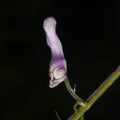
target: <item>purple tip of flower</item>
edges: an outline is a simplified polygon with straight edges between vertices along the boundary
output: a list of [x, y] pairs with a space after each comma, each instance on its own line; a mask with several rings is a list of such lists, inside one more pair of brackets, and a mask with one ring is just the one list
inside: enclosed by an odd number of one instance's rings
[[51, 50], [52, 56], [50, 64], [49, 75], [50, 73], [50, 79], [51, 77], [49, 87], [52, 88], [56, 87], [59, 84], [64, 81], [67, 76], [66, 60], [65, 60], [62, 47], [61, 43], [57, 35], [55, 30], [56, 28], [56, 21], [53, 17], [49, 17], [45, 19], [43, 23], [43, 27], [45, 31], [46, 35], [47, 43]]

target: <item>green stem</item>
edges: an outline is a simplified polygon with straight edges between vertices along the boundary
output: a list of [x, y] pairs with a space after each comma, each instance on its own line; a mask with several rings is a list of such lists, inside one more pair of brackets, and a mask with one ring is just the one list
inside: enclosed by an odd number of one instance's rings
[[87, 102], [86, 106], [81, 106], [79, 110], [73, 114], [70, 118], [67, 119], [69, 120], [78, 120], [81, 116], [82, 118], [82, 116], [94, 103], [109, 87], [114, 83], [112, 82], [115, 82], [120, 75], [120, 66], [105, 80], [97, 89], [97, 90], [94, 91], [86, 101]]
[[58, 120], [62, 120], [61, 119], [58, 114], [56, 110], [55, 113]]
[[[77, 112], [78, 108], [79, 106], [80, 108], [80, 104], [76, 101], [76, 102], [73, 107], [75, 112]], [[78, 120], [84, 120], [84, 116], [83, 116]]]
[[65, 85], [68, 91], [73, 98], [78, 102], [80, 102], [78, 103], [82, 106], [85, 106], [86, 104], [86, 102], [82, 99], [76, 95], [76, 94], [71, 87], [70, 83], [69, 82], [68, 78], [66, 78], [65, 81]]

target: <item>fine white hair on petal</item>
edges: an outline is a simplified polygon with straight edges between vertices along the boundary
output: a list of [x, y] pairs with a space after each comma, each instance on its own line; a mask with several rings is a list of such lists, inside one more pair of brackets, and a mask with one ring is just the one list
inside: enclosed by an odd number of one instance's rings
[[50, 32], [48, 31], [52, 29], [55, 30], [56, 25], [56, 21], [53, 17], [49, 17], [45, 19], [43, 25], [44, 30], [47, 32], [47, 31]]

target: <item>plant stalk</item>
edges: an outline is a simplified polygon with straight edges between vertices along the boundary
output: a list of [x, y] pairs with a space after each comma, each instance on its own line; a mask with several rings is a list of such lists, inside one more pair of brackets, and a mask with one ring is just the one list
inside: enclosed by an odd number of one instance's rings
[[105, 81], [94, 91], [86, 101], [87, 102], [86, 106], [82, 106], [77, 110], [79, 111], [77, 111], [69, 118], [67, 119], [70, 120], [77, 120], [82, 117], [85, 112], [94, 104], [97, 99], [98, 101], [98, 99], [111, 85], [117, 80], [120, 75], [120, 65]]

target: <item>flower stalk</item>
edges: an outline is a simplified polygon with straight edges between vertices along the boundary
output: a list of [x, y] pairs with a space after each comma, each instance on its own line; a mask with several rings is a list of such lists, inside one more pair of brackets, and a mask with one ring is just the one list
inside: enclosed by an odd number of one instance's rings
[[70, 94], [81, 106], [85, 106], [86, 104], [86, 102], [75, 93], [73, 89], [72, 89], [68, 79], [67, 77], [64, 82], [65, 82], [65, 85], [67, 89]]

